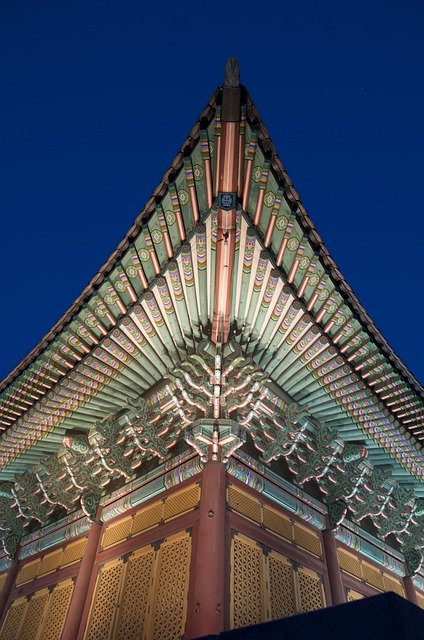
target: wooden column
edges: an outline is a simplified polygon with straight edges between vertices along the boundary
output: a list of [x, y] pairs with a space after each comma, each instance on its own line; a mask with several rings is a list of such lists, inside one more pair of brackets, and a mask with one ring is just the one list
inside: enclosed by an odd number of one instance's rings
[[188, 604], [186, 638], [195, 638], [210, 634], [219, 634], [224, 628], [225, 613], [224, 609], [225, 605], [224, 591], [225, 587], [225, 546], [226, 474], [225, 466], [220, 461], [208, 461], [203, 469], [197, 540], [197, 548], [193, 550], [195, 554], [190, 577], [194, 584]]
[[342, 604], [346, 602], [345, 590], [342, 579], [337, 553], [337, 547], [336, 540], [333, 533], [330, 529], [327, 529], [322, 532], [322, 537], [325, 557], [331, 593], [332, 605]]
[[90, 580], [92, 573], [102, 529], [102, 522], [96, 520], [92, 525], [88, 538], [87, 548], [83, 557], [78, 574], [76, 578], [71, 600], [66, 618], [61, 640], [75, 640], [78, 633], [82, 615], [87, 596]]
[[9, 569], [7, 575], [3, 588], [0, 595], [0, 629], [3, 622], [5, 616], [6, 610], [10, 594], [13, 587], [18, 570], [20, 566], [19, 561], [15, 560]]
[[406, 599], [418, 606], [418, 601], [416, 592], [415, 587], [413, 581], [413, 577], [409, 575], [408, 575], [403, 578], [404, 589], [405, 588]]

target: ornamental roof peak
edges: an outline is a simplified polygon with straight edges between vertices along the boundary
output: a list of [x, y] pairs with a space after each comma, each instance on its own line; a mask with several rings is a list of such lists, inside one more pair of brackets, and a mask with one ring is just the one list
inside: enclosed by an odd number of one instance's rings
[[224, 86], [228, 88], [235, 88], [240, 86], [240, 71], [238, 59], [232, 56], [228, 58], [225, 67]]

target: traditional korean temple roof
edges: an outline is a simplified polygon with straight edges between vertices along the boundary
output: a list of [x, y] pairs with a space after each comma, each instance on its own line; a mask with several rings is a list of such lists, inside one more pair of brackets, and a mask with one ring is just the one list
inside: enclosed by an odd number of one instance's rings
[[[124, 239], [67, 312], [0, 385], [0, 471], [3, 499], [20, 519], [17, 529], [11, 519], [0, 524], [5, 535], [22, 535], [22, 527], [32, 521], [48, 522], [58, 505], [70, 511], [80, 505], [90, 514], [89, 497], [96, 501], [114, 478], [129, 480], [149, 459], [165, 460], [180, 442], [194, 447], [200, 454], [218, 438], [225, 439], [228, 457], [236, 448], [251, 445], [265, 464], [284, 457], [294, 483], [318, 482], [323, 500], [338, 521], [347, 516], [357, 522], [369, 516], [384, 538], [394, 532], [406, 553], [423, 547], [424, 459], [424, 390], [389, 346], [352, 291], [324, 245], [281, 162], [247, 89], [239, 84], [237, 63], [229, 61], [225, 82], [214, 93], [170, 167]], [[60, 486], [72, 488], [67, 496]]]

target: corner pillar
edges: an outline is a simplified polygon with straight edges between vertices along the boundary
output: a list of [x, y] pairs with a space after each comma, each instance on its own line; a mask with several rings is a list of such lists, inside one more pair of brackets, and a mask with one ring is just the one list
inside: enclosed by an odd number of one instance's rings
[[409, 575], [408, 575], [403, 578], [403, 583], [407, 600], [418, 606], [419, 606], [416, 592], [415, 587], [413, 581], [413, 576]]
[[205, 464], [202, 475], [201, 496], [198, 525], [197, 546], [194, 552], [190, 578], [193, 582], [193, 587], [188, 605], [188, 612], [186, 629], [187, 633], [186, 638], [195, 638], [211, 634], [218, 634], [224, 629], [225, 617], [225, 552], [226, 470], [224, 464], [214, 459]]
[[88, 538], [87, 547], [81, 563], [79, 571], [76, 578], [73, 592], [62, 635], [62, 640], [76, 640], [85, 604], [98, 546], [102, 530], [103, 523], [97, 520], [93, 522]]
[[338, 560], [336, 539], [335, 538], [332, 530], [327, 529], [322, 532], [322, 537], [325, 557], [329, 580], [332, 603], [332, 605], [342, 604], [346, 602], [346, 596], [339, 564]]

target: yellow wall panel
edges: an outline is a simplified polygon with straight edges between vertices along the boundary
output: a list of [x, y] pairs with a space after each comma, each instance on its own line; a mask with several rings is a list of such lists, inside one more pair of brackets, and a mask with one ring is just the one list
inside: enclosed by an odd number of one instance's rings
[[116, 640], [140, 640], [146, 621], [147, 612], [149, 601], [149, 591], [151, 584], [155, 553], [152, 547], [147, 547], [141, 551], [137, 556], [136, 554], [128, 560], [128, 565], [117, 627]]
[[200, 497], [200, 486], [196, 484], [173, 494], [164, 501], [164, 508], [163, 519], [166, 520], [170, 519], [187, 512], [195, 507], [199, 503]]
[[316, 573], [303, 567], [300, 567], [297, 572], [297, 584], [299, 596], [299, 606], [298, 611], [303, 612], [320, 609], [325, 606], [324, 593], [321, 577]]
[[35, 640], [40, 637], [41, 626], [44, 613], [49, 597], [49, 593], [47, 589], [37, 592], [30, 598], [21, 630], [20, 629], [19, 640]]
[[73, 589], [73, 581], [69, 580], [60, 583], [54, 588], [50, 596], [45, 617], [40, 636], [40, 640], [60, 640], [67, 612], [70, 602]]
[[146, 636], [151, 640], [175, 640], [183, 635], [185, 626], [186, 609], [191, 545], [191, 537], [187, 534], [170, 539], [162, 544], [158, 552], [157, 579], [153, 595], [154, 607], [152, 613], [152, 633]]
[[113, 637], [113, 623], [115, 618], [117, 606], [119, 598], [119, 591], [123, 566], [122, 560], [118, 560], [103, 566], [97, 578], [97, 582], [85, 638], [88, 640], [106, 640]]
[[235, 511], [259, 524], [262, 522], [261, 507], [260, 502], [249, 495], [237, 489], [233, 486], [229, 486], [227, 496], [228, 506]]
[[33, 579], [37, 576], [39, 566], [42, 560], [38, 559], [37, 560], [29, 562], [23, 565], [18, 574], [16, 581], [16, 585], [19, 586]]
[[275, 551], [264, 550], [258, 543], [240, 534], [235, 534], [231, 544], [231, 585], [230, 624], [232, 628], [242, 627], [303, 612], [325, 607], [325, 595], [321, 576], [308, 568], [296, 565], [296, 569], [288, 559]]
[[293, 525], [290, 519], [284, 515], [271, 508], [264, 506], [263, 509], [263, 525], [268, 529], [279, 536], [289, 541], [293, 541]]
[[232, 561], [231, 569], [232, 569], [231, 611], [232, 627], [238, 628], [261, 622], [265, 619], [264, 594], [265, 581], [264, 583], [263, 551], [257, 544], [242, 536], [238, 535], [232, 539], [231, 557]]
[[19, 634], [25, 615], [25, 613], [28, 603], [26, 598], [21, 598], [10, 605], [5, 618], [0, 636], [2, 640], [15, 640], [19, 638]]
[[5, 572], [0, 575], [0, 592], [2, 591], [7, 577], [7, 572]]
[[294, 534], [294, 541], [297, 545], [318, 557], [321, 556], [322, 551], [321, 546], [320, 538], [316, 533], [305, 527], [299, 524], [295, 523], [293, 528]]
[[269, 595], [270, 619], [277, 619], [287, 617], [296, 613], [294, 573], [292, 564], [279, 554], [272, 552], [269, 556], [268, 560], [269, 574]]
[[61, 567], [67, 566], [82, 559], [86, 549], [87, 543], [87, 538], [83, 538], [67, 545], [63, 552], [63, 555], [61, 561]]

